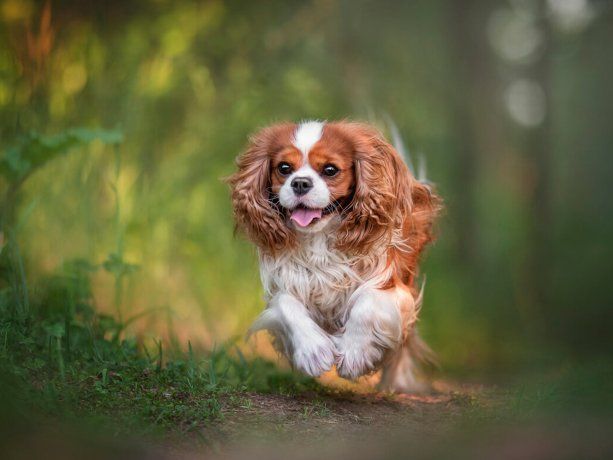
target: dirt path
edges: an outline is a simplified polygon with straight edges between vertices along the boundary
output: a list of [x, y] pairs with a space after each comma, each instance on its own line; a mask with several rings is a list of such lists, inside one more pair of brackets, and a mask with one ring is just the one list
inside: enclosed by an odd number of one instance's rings
[[457, 397], [451, 395], [417, 396], [393, 396], [378, 394], [363, 395], [350, 393], [333, 395], [304, 394], [296, 396], [271, 395], [247, 393], [238, 401], [229, 401], [224, 409], [223, 429], [231, 439], [243, 433], [245, 425], [252, 426], [259, 431], [272, 429], [279, 434], [298, 431], [305, 434], [316, 433], [338, 435], [341, 428], [345, 434], [354, 432], [358, 433], [364, 428], [387, 428], [413, 422], [417, 423], [424, 419], [433, 420], [438, 414], [461, 411]]
[[322, 394], [313, 392], [289, 396], [273, 394], [245, 393], [228, 397], [222, 404], [223, 417], [207, 430], [206, 439], [213, 453], [233, 454], [238, 458], [246, 458], [240, 454], [261, 449], [260, 454], [274, 457], [271, 448], [278, 454], [289, 451], [310, 456], [315, 451], [331, 446], [345, 453], [350, 446], [354, 451], [356, 444], [371, 448], [387, 438], [397, 438], [407, 432], [414, 436], [438, 436], [446, 431], [463, 412], [476, 393], [474, 389], [467, 389], [461, 392], [451, 392], [428, 395], [393, 395], [376, 393], [364, 394], [345, 392]]

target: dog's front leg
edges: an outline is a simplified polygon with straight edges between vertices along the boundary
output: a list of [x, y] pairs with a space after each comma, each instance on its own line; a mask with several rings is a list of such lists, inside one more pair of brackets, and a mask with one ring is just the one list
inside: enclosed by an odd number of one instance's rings
[[321, 375], [332, 367], [336, 358], [336, 350], [333, 342], [329, 335], [314, 322], [305, 306], [292, 295], [285, 293], [278, 293], [272, 297], [267, 308], [258, 318], [252, 327], [251, 332], [263, 329], [267, 330], [273, 334], [283, 352], [290, 361], [295, 369], [313, 377]]
[[349, 379], [354, 379], [375, 370], [382, 361], [388, 351], [396, 348], [401, 344], [403, 323], [401, 314], [403, 303], [409, 300], [406, 294], [395, 288], [385, 290], [368, 289], [359, 294], [353, 305], [343, 333], [336, 341], [339, 357], [337, 361], [337, 371], [340, 376]]

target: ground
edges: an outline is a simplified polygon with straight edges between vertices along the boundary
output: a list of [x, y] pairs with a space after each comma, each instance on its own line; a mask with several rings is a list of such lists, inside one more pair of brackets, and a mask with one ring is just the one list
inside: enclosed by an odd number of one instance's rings
[[242, 440], [245, 435], [254, 434], [258, 437], [267, 435], [291, 438], [297, 433], [314, 442], [327, 437], [342, 437], [361, 436], [365, 430], [385, 430], [402, 427], [408, 428], [412, 425], [435, 424], [441, 416], [449, 417], [461, 410], [462, 403], [450, 395], [421, 396], [417, 395], [357, 394], [347, 393], [323, 395], [314, 393], [307, 393], [296, 396], [270, 394], [244, 393], [238, 401], [230, 399], [223, 404], [223, 417], [219, 428], [225, 439], [231, 443]]
[[[349, 391], [307, 391], [297, 395], [269, 394], [250, 392], [228, 395], [222, 399], [220, 417], [212, 424], [204, 429], [204, 449], [213, 455], [233, 453], [241, 458], [256, 450], [269, 456], [288, 450], [302, 452], [301, 457], [325, 447], [325, 452], [353, 452], [356, 443], [369, 448], [379, 445], [382, 439], [397, 439], [405, 433], [433, 436], [439, 436], [442, 431], [451, 429], [455, 420], [475, 403], [479, 389], [466, 387], [460, 391], [422, 395], [397, 395], [378, 393], [357, 393]], [[193, 452], [193, 437], [186, 442], [180, 443], [183, 453]], [[202, 445], [196, 452], [202, 454]]]
[[553, 360], [540, 364], [534, 371], [505, 378], [502, 385], [470, 385], [454, 383], [443, 371], [429, 394], [396, 395], [379, 393], [366, 385], [338, 386], [339, 379], [315, 381], [277, 363], [253, 356], [245, 357], [235, 342], [209, 350], [155, 341], [147, 343], [125, 333], [125, 324], [81, 306], [82, 311], [23, 315], [8, 310], [0, 311], [0, 449], [1, 458], [189, 458], [257, 458], [256, 452], [267, 458], [402, 458], [409, 454], [414, 458], [482, 457], [482, 451], [494, 458], [608, 458], [613, 452], [613, 399], [613, 368], [606, 356], [579, 363]]

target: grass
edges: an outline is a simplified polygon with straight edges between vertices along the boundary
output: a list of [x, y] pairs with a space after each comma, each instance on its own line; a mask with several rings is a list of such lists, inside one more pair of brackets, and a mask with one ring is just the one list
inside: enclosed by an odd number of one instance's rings
[[113, 317], [96, 312], [92, 305], [87, 264], [76, 262], [65, 266], [61, 273], [53, 276], [38, 285], [27, 314], [10, 303], [12, 298], [6, 287], [0, 301], [0, 394], [12, 410], [3, 412], [4, 424], [10, 425], [16, 416], [29, 426], [54, 420], [83, 425], [83, 421], [94, 426], [112, 426], [115, 435], [180, 437], [192, 433], [200, 434], [222, 416], [221, 403], [246, 407], [251, 402], [240, 395], [249, 392], [295, 394], [309, 390], [319, 391], [319, 386], [311, 379], [277, 369], [274, 364], [258, 359], [247, 361], [237, 348], [229, 344], [208, 351], [194, 350], [190, 343], [183, 349], [166, 349], [161, 340], [149, 347], [126, 334], [126, 323], [120, 323]]
[[323, 417], [330, 415], [330, 411], [326, 404], [326, 402], [319, 399], [315, 399], [312, 404], [304, 407], [301, 414], [304, 419], [308, 419], [314, 416]]

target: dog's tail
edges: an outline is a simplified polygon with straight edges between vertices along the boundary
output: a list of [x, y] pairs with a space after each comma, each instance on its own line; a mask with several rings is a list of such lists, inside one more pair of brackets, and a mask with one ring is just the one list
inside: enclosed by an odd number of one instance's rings
[[432, 185], [427, 178], [427, 165], [424, 154], [419, 152], [417, 159], [417, 170], [415, 167], [410, 152], [406, 146], [398, 127], [392, 118], [386, 113], [385, 118], [387, 122], [391, 136], [392, 144], [403, 160], [417, 181], [429, 187]]

